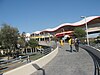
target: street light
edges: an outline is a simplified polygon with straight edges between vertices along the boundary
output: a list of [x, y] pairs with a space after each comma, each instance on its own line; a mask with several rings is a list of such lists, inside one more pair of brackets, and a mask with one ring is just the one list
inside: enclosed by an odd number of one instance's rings
[[40, 36], [41, 36], [39, 32], [39, 42], [41, 41], [40, 38], [41, 40]]
[[48, 33], [49, 41], [51, 41], [50, 37], [50, 33]]
[[89, 41], [88, 34], [87, 28], [88, 30], [87, 25], [86, 16], [82, 16], [80, 17], [85, 19], [86, 30], [87, 38], [87, 45], [89, 45]]
[[[63, 30], [63, 36], [65, 36], [65, 31], [64, 28], [61, 29]], [[65, 42], [65, 39], [64, 39], [64, 42]], [[63, 37], [64, 38], [64, 37]]]

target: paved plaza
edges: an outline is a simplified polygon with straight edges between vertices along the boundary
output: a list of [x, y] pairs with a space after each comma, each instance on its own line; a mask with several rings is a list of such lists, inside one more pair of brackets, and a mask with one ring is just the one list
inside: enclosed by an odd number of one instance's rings
[[[75, 52], [75, 48], [73, 47], [74, 52], [73, 50], [72, 54], [69, 50], [69, 45], [67, 44], [63, 44], [65, 45], [61, 48], [59, 48], [59, 51], [56, 57], [46, 65], [42, 68], [45, 69], [45, 75], [93, 75], [94, 73], [94, 65], [93, 61], [91, 57], [84, 49], [83, 50], [81, 47], [79, 52]], [[39, 71], [38, 69], [38, 71], [32, 74], [33, 75], [43, 75], [42, 71]]]

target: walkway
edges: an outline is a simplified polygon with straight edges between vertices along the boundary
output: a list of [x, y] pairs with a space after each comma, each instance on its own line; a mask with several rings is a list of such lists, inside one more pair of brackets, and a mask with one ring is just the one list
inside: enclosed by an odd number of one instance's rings
[[[69, 47], [66, 43], [63, 47], [64, 48], [59, 48], [59, 51], [56, 57], [50, 62], [45, 66], [43, 68], [45, 69], [46, 75], [93, 75], [94, 74], [93, 71], [94, 73], [94, 68], [93, 64], [94, 64], [92, 59], [91, 56], [83, 49], [81, 47], [79, 52], [75, 52], [75, 51], [71, 53], [70, 51], [69, 53]], [[38, 71], [32, 74], [33, 75], [42, 75], [42, 72], [40, 71]]]

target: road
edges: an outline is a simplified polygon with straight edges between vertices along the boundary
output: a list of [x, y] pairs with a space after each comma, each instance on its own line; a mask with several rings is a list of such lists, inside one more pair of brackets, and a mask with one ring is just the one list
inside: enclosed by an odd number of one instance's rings
[[[80, 51], [79, 52], [75, 52], [75, 49], [73, 48], [74, 51], [71, 53], [69, 50], [69, 45], [67, 44], [63, 44], [65, 45], [61, 48], [59, 48], [59, 51], [56, 57], [46, 65], [42, 68], [45, 69], [45, 75], [94, 75], [94, 65], [93, 61], [91, 57], [84, 49], [80, 48]], [[42, 72], [43, 71], [38, 71], [32, 74], [30, 75], [43, 75]]]

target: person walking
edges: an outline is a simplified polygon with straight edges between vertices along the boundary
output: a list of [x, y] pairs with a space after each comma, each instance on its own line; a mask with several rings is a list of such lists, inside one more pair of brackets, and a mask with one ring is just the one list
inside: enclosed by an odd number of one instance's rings
[[60, 46], [62, 47], [64, 45], [63, 40], [60, 40]]
[[72, 47], [72, 37], [70, 37], [68, 42], [70, 46], [70, 52], [73, 52]]
[[79, 39], [77, 38], [75, 38], [75, 46], [76, 52], [79, 52]]

